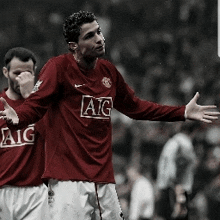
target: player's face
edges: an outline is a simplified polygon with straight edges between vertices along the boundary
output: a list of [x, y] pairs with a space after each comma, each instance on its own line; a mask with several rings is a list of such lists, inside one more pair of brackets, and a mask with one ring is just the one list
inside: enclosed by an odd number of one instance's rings
[[28, 71], [34, 75], [34, 64], [32, 60], [30, 59], [29, 61], [25, 62], [22, 61], [15, 57], [11, 60], [10, 64], [10, 68], [8, 71], [8, 69], [4, 67], [3, 72], [7, 79], [8, 77], [8, 86], [11, 92], [15, 93], [20, 95], [21, 94], [20, 90], [20, 86], [17, 81], [16, 78], [20, 73]]
[[81, 28], [79, 39], [78, 43], [77, 44], [78, 46], [76, 52], [80, 55], [85, 58], [87, 57], [90, 58], [94, 58], [103, 56], [105, 53], [105, 41], [99, 25], [96, 21], [91, 22], [93, 23], [87, 23], [82, 25]]

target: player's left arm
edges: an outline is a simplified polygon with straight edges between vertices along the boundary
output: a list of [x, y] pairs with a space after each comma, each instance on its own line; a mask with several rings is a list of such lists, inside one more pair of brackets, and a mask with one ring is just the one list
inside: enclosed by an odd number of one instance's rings
[[203, 122], [207, 123], [211, 123], [215, 120], [217, 120], [220, 113], [215, 105], [197, 105], [197, 101], [199, 97], [199, 93], [196, 93], [195, 95], [186, 106], [172, 106], [162, 105], [144, 100], [142, 100], [135, 96], [131, 89], [128, 86], [121, 84], [120, 89], [117, 93], [117, 95], [114, 103], [114, 107], [118, 110], [126, 115], [131, 118], [139, 120], [164, 121], [182, 121], [187, 119], [190, 120], [194, 120]]

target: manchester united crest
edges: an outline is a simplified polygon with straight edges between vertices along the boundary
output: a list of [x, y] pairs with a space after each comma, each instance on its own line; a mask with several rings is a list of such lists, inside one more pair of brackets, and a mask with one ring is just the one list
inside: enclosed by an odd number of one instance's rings
[[111, 82], [110, 78], [104, 77], [102, 80], [103, 85], [108, 88], [110, 88], [112, 86], [112, 82]]

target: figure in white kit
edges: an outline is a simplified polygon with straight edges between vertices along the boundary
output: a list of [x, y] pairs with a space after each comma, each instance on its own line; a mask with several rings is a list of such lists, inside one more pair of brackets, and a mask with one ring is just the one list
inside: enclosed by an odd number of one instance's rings
[[115, 182], [112, 161], [111, 132], [111, 111], [113, 107], [117, 110], [131, 118], [138, 120], [169, 121], [183, 121], [187, 119], [199, 120], [205, 122], [210, 122], [218, 118], [219, 112], [213, 110], [216, 106], [201, 106], [196, 104], [198, 94], [185, 106], [178, 107], [161, 105], [137, 98], [133, 90], [129, 87], [113, 64], [106, 60], [101, 58], [105, 53], [105, 41], [95, 15], [90, 12], [79, 11], [69, 16], [64, 23], [64, 36], [69, 49], [69, 53], [52, 58], [45, 64], [40, 73], [38, 81], [33, 92], [28, 98], [23, 105], [13, 109], [2, 99], [5, 109], [0, 114], [8, 123], [10, 127], [19, 128], [36, 122], [45, 115], [46, 127], [45, 147], [46, 157], [45, 170], [43, 176], [49, 183], [49, 207], [52, 220], [85, 220], [89, 219], [116, 220], [122, 220], [123, 217], [115, 188]]

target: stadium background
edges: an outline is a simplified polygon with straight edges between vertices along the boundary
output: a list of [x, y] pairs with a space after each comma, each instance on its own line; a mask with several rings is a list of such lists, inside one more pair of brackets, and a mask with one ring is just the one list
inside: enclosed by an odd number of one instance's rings
[[[199, 104], [214, 104], [219, 106], [220, 79], [219, 75], [220, 59], [217, 55], [217, 0], [104, 0], [64, 0], [60, 1], [54, 0], [0, 0], [0, 59], [2, 68], [4, 55], [8, 49], [17, 46], [27, 47], [35, 52], [38, 58], [38, 72], [47, 60], [51, 57], [67, 52], [67, 47], [62, 34], [62, 24], [65, 17], [80, 9], [93, 11], [97, 16], [106, 40], [106, 57], [116, 65], [130, 86], [134, 88], [138, 96], [163, 104], [176, 105], [186, 104], [192, 98], [196, 91], [200, 92]], [[125, 214], [128, 210], [130, 189], [127, 184], [125, 168], [128, 162], [141, 163], [145, 163], [148, 176], [154, 184], [156, 179], [157, 163], [162, 147], [171, 135], [175, 133], [176, 124], [156, 122], [139, 122], [128, 119], [117, 112], [112, 111], [113, 127], [113, 145], [115, 172], [118, 192]], [[197, 123], [197, 134], [194, 140], [194, 145], [197, 156], [198, 170], [195, 175], [195, 194], [198, 198], [193, 205], [196, 211], [192, 213], [191, 219], [198, 219], [199, 215], [205, 216], [207, 212], [214, 212], [208, 207], [211, 203], [220, 213], [220, 194], [210, 193], [207, 189], [214, 180], [219, 180], [220, 160], [220, 137], [219, 122], [210, 125]], [[6, 86], [6, 81], [0, 73], [0, 90]], [[215, 192], [219, 192], [220, 184], [218, 183]], [[217, 219], [215, 214], [208, 220]]]

